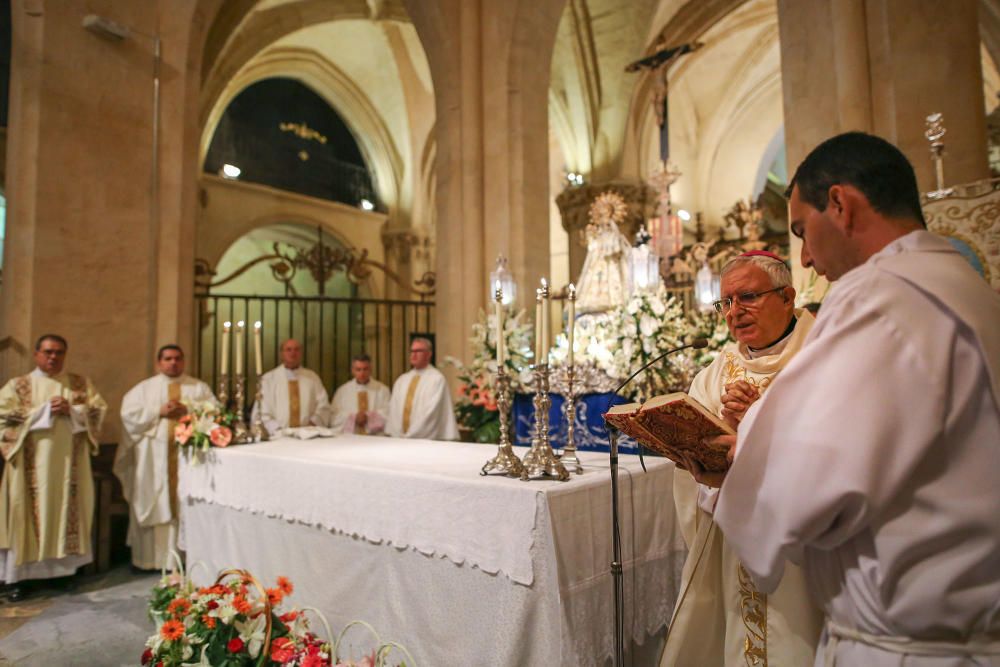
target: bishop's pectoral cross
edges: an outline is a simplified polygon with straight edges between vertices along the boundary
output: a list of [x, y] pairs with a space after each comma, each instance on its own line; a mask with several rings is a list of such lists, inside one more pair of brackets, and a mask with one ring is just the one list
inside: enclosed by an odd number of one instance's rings
[[655, 91], [653, 104], [660, 130], [660, 159], [665, 165], [669, 157], [669, 138], [668, 73], [671, 66], [682, 56], [692, 52], [703, 46], [702, 42], [693, 42], [674, 47], [663, 48], [651, 55], [629, 64], [625, 69], [626, 72], [634, 72], [645, 69], [652, 70], [655, 78]]

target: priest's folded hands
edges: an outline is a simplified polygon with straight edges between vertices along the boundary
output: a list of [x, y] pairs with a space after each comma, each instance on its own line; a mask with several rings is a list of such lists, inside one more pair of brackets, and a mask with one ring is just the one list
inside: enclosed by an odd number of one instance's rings
[[[682, 462], [678, 463], [678, 466], [688, 471], [697, 482], [704, 485], [720, 489], [726, 476], [726, 472], [708, 472], [696, 461], [683, 453], [681, 453]], [[737, 435], [721, 435], [704, 439], [704, 444], [715, 449], [727, 447], [727, 460], [732, 463], [735, 456], [737, 440]]]

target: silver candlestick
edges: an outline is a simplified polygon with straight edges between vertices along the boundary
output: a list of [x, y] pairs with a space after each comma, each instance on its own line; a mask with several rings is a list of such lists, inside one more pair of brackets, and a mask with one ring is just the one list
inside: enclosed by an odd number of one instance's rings
[[935, 167], [936, 190], [927, 193], [927, 199], [938, 199], [950, 196], [955, 191], [951, 188], [945, 188], [944, 183], [943, 158], [945, 145], [942, 139], [947, 132], [943, 122], [943, 114], [937, 112], [926, 117], [926, 127], [925, 136], [930, 143], [932, 160]]
[[568, 366], [568, 385], [562, 409], [567, 425], [567, 440], [560, 460], [576, 474], [582, 474], [583, 470], [581, 462], [577, 455], [575, 439], [576, 402], [577, 395], [574, 380], [575, 372], [573, 366]]
[[549, 365], [537, 365], [534, 370], [534, 377], [536, 384], [536, 392], [533, 401], [535, 412], [535, 434], [530, 448], [522, 460], [524, 468], [520, 477], [523, 482], [538, 477], [550, 477], [563, 481], [569, 480], [569, 474], [552, 450], [549, 439], [549, 410], [551, 403], [549, 396]]
[[499, 368], [496, 377], [496, 400], [498, 408], [500, 424], [498, 452], [494, 458], [489, 461], [482, 467], [481, 474], [486, 475], [492, 473], [514, 476], [520, 476], [524, 469], [521, 461], [514, 453], [510, 437], [509, 411], [511, 404], [510, 379], [503, 369]]
[[234, 386], [234, 401], [236, 408], [236, 419], [233, 425], [233, 442], [239, 444], [245, 444], [251, 442], [251, 437], [243, 416], [244, 404], [245, 378], [244, 374], [240, 372], [235, 375]]
[[218, 400], [223, 410], [227, 408], [229, 381], [229, 377], [228, 373], [223, 373], [219, 375], [217, 395]]
[[261, 405], [262, 407], [262, 375], [258, 372], [256, 382], [256, 392], [255, 396], [257, 408], [256, 413], [253, 418], [253, 422], [249, 433], [252, 441], [257, 442], [263, 442], [269, 440], [269, 434], [263, 423]]

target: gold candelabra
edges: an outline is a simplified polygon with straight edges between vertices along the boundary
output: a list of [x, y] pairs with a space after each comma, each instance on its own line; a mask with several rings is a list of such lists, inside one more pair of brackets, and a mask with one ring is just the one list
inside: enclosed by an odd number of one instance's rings
[[234, 381], [234, 401], [236, 408], [236, 420], [233, 425], [233, 442], [239, 444], [244, 444], [252, 442], [251, 434], [248, 429], [243, 416], [243, 412], [245, 385], [245, 377], [242, 372], [238, 372], [235, 376]]
[[268, 440], [269, 436], [266, 428], [263, 423], [262, 414], [262, 374], [258, 373], [256, 377], [256, 390], [255, 397], [257, 408], [249, 433], [251, 441], [256, 442], [263, 442]]

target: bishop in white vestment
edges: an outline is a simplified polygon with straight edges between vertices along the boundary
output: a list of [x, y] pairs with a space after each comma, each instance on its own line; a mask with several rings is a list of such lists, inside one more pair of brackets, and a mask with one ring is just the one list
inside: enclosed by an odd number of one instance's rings
[[354, 357], [351, 364], [352, 380], [340, 386], [336, 391], [331, 403], [331, 427], [338, 432], [358, 434], [379, 434], [384, 431], [389, 410], [390, 398], [390, 391], [385, 385], [371, 378], [371, 360], [367, 354], [361, 354]]
[[272, 437], [282, 429], [306, 426], [327, 426], [329, 421], [329, 396], [319, 376], [314, 372], [301, 366], [302, 348], [298, 341], [290, 338], [281, 345], [282, 364], [263, 375], [261, 380], [262, 406], [254, 405], [254, 417], [260, 409], [262, 421]]
[[[696, 483], [690, 474], [678, 468], [674, 476], [674, 495], [681, 531], [688, 547], [679, 596], [660, 663], [664, 667], [682, 666], [811, 665], [823, 622], [823, 614], [810, 600], [803, 574], [796, 568], [787, 572], [778, 590], [768, 596], [758, 591], [712, 518], [717, 490]], [[754, 396], [763, 395], [782, 369], [800, 349], [815, 320], [808, 311], [793, 308], [795, 294], [789, 270], [780, 258], [760, 250], [734, 258], [724, 267], [721, 280], [722, 299], [717, 303], [735, 340], [725, 346], [712, 364], [699, 373], [688, 393], [714, 413], [734, 421], [739, 416], [731, 414], [733, 383], [742, 383], [744, 391]]]
[[100, 429], [107, 405], [88, 378], [63, 371], [67, 345], [62, 337], [47, 334], [37, 341], [35, 351], [36, 369], [29, 374], [12, 379], [0, 391], [0, 450], [6, 462], [0, 490], [0, 579], [8, 583], [73, 575], [77, 568], [93, 560], [91, 537], [94, 508], [94, 493], [90, 457], [98, 452]]
[[159, 349], [157, 362], [158, 374], [141, 382], [126, 393], [122, 401], [121, 416], [123, 425], [122, 440], [117, 450], [114, 471], [121, 481], [125, 497], [130, 507], [128, 538], [134, 566], [141, 569], [159, 569], [165, 567], [169, 552], [178, 548], [176, 543], [179, 512], [177, 492], [179, 447], [174, 436], [178, 420], [188, 413], [188, 406], [217, 402], [206, 383], [184, 374], [184, 353], [178, 346], [170, 345]]
[[443, 440], [457, 440], [459, 435], [450, 393], [446, 378], [430, 362], [432, 351], [431, 342], [424, 338], [414, 338], [411, 343], [410, 362], [413, 368], [398, 378], [393, 387], [385, 434], [398, 437]]
[[915, 178], [906, 158], [887, 141], [853, 132], [822, 143], [797, 169], [790, 205], [791, 231], [803, 238], [802, 261], [835, 281], [806, 344], [761, 400], [749, 410], [740, 428], [734, 463], [723, 483], [714, 517], [762, 592], [773, 591], [790, 562], [802, 564], [813, 595], [829, 616], [815, 665], [882, 667], [950, 667], [1000, 664], [1000, 366], [1000, 298], [947, 242], [923, 229]]

